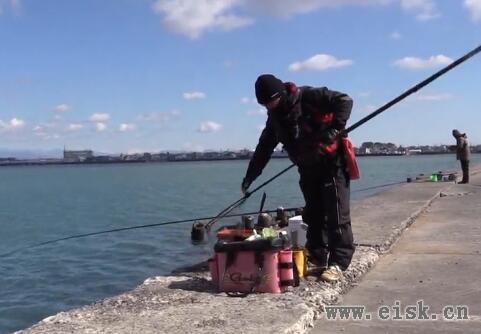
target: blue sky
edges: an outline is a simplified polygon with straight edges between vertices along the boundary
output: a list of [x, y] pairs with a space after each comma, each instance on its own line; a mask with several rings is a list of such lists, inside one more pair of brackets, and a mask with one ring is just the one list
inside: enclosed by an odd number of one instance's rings
[[[273, 73], [285, 81], [292, 81], [300, 85], [323, 86], [348, 93], [354, 100], [351, 124], [481, 43], [481, 0], [190, 0], [0, 0], [0, 148], [45, 150], [65, 147], [75, 149], [89, 148], [99, 152], [120, 152], [254, 148], [266, 118], [265, 111], [255, 103], [253, 88], [256, 77], [263, 73]], [[456, 127], [467, 133], [473, 144], [481, 144], [481, 75], [481, 55], [467, 62], [408, 99], [351, 133], [355, 144], [359, 145], [364, 141], [388, 141], [405, 145], [452, 143], [451, 130]]]

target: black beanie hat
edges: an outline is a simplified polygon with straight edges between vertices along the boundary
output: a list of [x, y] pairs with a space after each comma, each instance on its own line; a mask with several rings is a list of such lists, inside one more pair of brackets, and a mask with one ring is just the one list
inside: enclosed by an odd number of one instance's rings
[[455, 129], [452, 130], [452, 135], [456, 138], [461, 137], [462, 135], [459, 130]]
[[285, 87], [282, 81], [277, 78], [271, 74], [263, 74], [256, 79], [255, 86], [255, 91], [257, 100], [259, 104], [265, 104], [281, 96], [281, 94], [285, 91]]

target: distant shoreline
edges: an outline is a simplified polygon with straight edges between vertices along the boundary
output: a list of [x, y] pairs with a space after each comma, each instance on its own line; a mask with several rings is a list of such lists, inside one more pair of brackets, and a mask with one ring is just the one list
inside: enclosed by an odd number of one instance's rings
[[[235, 158], [231, 158], [187, 159], [153, 161], [143, 159], [133, 160], [122, 160], [100, 161], [64, 161], [60, 159], [32, 160], [20, 160], [0, 161], [0, 167], [40, 166], [59, 165], [92, 165], [115, 164], [149, 163], [161, 163], [184, 162], [195, 162], [218, 161], [250, 160], [250, 157], [237, 157]], [[402, 154], [384, 154], [380, 153], [372, 154], [358, 154], [357, 157], [378, 157], [401, 156], [439, 155], [445, 155], [450, 154], [455, 155], [451, 152], [428, 152], [424, 153], [418, 153], [410, 155]], [[288, 159], [288, 156], [272, 156], [272, 159]], [[474, 152], [471, 154], [477, 154], [480, 152]]]

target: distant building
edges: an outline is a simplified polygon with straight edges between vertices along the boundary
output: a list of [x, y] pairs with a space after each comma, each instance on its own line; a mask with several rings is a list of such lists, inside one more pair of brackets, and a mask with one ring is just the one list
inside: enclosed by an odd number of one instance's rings
[[169, 155], [171, 155], [167, 152], [168, 153], [155, 153], [151, 154], [151, 161], [168, 161], [169, 159]]
[[75, 151], [65, 150], [64, 148], [63, 155], [63, 160], [66, 162], [83, 162], [94, 157], [93, 152], [92, 150], [81, 150]]
[[421, 154], [423, 152], [422, 149], [408, 149], [407, 151], [407, 155]]

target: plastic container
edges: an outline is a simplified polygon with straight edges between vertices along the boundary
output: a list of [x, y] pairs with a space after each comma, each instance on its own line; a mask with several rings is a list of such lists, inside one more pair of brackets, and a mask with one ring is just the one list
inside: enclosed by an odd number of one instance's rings
[[226, 229], [222, 229], [217, 232], [217, 238], [220, 240], [226, 240], [241, 241], [247, 238], [253, 234], [253, 230], [251, 229], [232, 229], [224, 228]]
[[[211, 271], [213, 282], [217, 271], [218, 283], [218, 289], [222, 292], [240, 292], [249, 293], [256, 292], [281, 293], [283, 290], [280, 283], [279, 266], [279, 251], [274, 250], [272, 251], [261, 251], [262, 263], [261, 270], [257, 261], [255, 251], [241, 251], [230, 254], [221, 252], [216, 254], [216, 258], [217, 270]], [[228, 258], [233, 256], [233, 260]]]
[[215, 255], [208, 262], [213, 282], [217, 287], [220, 292], [235, 292], [248, 294], [257, 292], [278, 293], [286, 291], [288, 286], [294, 284], [294, 269], [292, 258], [292, 251], [280, 245], [277, 247], [271, 244], [271, 240], [259, 239], [261, 240], [232, 242], [226, 241], [218, 241], [214, 247]]
[[290, 217], [288, 226], [282, 229], [288, 233], [293, 248], [304, 247], [307, 241], [306, 236], [307, 228], [307, 224], [303, 222], [301, 215]]
[[301, 248], [296, 248], [292, 250], [292, 252], [293, 262], [297, 270], [299, 278], [300, 277], [301, 278], [305, 277], [307, 269], [307, 259], [305, 249]]
[[219, 283], [218, 270], [217, 262], [217, 258], [215, 254], [214, 257], [208, 259], [208, 265], [212, 280], [215, 285], [218, 285]]
[[279, 267], [280, 287], [282, 292], [286, 291], [287, 286], [294, 286], [293, 258], [293, 254], [291, 250], [284, 250], [279, 252], [278, 258], [279, 260]]

